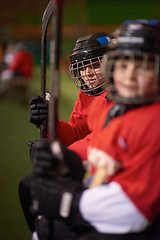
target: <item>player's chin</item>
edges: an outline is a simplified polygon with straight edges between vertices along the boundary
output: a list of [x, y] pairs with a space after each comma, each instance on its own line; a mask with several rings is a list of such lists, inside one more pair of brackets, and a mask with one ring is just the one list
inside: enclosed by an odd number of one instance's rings
[[87, 87], [90, 89], [94, 89], [99, 86], [95, 84], [91, 84], [91, 85]]
[[134, 98], [138, 96], [137, 90], [136, 92], [134, 91], [129, 90], [131, 91], [126, 90], [128, 91], [124, 90], [120, 90], [122, 91], [118, 91], [119, 96], [123, 97], [124, 98]]

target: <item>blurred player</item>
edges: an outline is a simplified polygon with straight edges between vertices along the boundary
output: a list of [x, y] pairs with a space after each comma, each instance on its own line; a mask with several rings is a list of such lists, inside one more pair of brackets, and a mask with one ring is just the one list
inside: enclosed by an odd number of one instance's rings
[[[91, 139], [88, 157], [91, 172], [94, 178], [92, 184], [92, 188], [86, 189], [81, 182], [77, 180], [70, 175], [70, 177], [54, 177], [51, 179], [38, 179], [34, 182], [32, 190], [32, 196], [33, 202], [37, 208], [32, 205], [32, 210], [37, 214], [41, 214], [54, 219], [58, 219], [72, 227], [79, 237], [74, 239], [83, 240], [100, 239], [104, 240], [125, 239], [147, 240], [152, 239], [159, 239], [159, 227], [155, 228], [155, 222], [160, 214], [160, 180], [159, 176], [160, 162], [160, 131], [159, 127], [160, 115], [159, 111], [160, 107], [160, 26], [157, 21], [147, 22], [143, 22], [137, 21], [123, 26], [116, 43], [107, 54], [107, 63], [105, 67], [106, 78], [114, 81], [114, 87], [108, 92], [109, 98], [113, 101], [111, 105], [106, 106], [106, 110], [102, 112], [99, 118], [99, 124]], [[64, 160], [68, 166], [68, 160], [65, 156], [63, 147], [59, 144], [59, 151], [57, 152], [57, 144], [56, 140], [51, 146], [53, 164], [59, 159]], [[84, 225], [82, 225], [80, 237], [78, 232], [80, 219], [85, 223], [88, 222], [93, 228], [88, 230], [87, 234], [83, 233]], [[36, 161], [40, 161], [40, 155], [37, 151]], [[102, 170], [103, 176], [99, 175], [99, 170]], [[47, 151], [43, 152], [43, 153], [47, 155]], [[51, 156], [49, 152], [47, 156]]]
[[32, 54], [27, 50], [27, 48], [24, 43], [20, 42], [14, 45], [14, 51], [12, 48], [13, 54], [12, 56], [7, 56], [5, 60], [8, 61], [8, 67], [6, 71], [7, 72], [2, 72], [1, 77], [1, 78], [3, 81], [16, 77], [24, 77], [28, 79], [29, 82], [32, 77], [33, 73], [33, 68], [34, 62]]
[[4, 97], [11, 94], [15, 92], [15, 96], [17, 91], [17, 95], [18, 97], [18, 92], [22, 91], [22, 96], [25, 97], [26, 95], [28, 100], [28, 94], [30, 90], [29, 85], [32, 79], [33, 74], [34, 62], [34, 58], [32, 54], [27, 50], [27, 48], [24, 43], [20, 42], [10, 46], [9, 50], [10, 48], [10, 52], [7, 53], [4, 59], [4, 60], [6, 64], [6, 68], [1, 72], [0, 77], [0, 96], [4, 96]]

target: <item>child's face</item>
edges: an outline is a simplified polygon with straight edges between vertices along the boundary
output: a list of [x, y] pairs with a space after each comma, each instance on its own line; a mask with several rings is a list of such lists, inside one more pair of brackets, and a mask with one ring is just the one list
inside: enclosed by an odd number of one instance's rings
[[103, 82], [102, 75], [102, 73], [100, 63], [96, 61], [97, 62], [93, 62], [91, 66], [91, 64], [86, 65], [85, 69], [81, 69], [80, 72], [81, 76], [85, 83], [89, 88], [96, 87], [102, 82], [98, 81], [102, 79]]
[[152, 96], [157, 91], [157, 87], [155, 83], [155, 62], [153, 61], [149, 61], [144, 65], [141, 60], [121, 59], [119, 59], [115, 61], [115, 66], [113, 76], [114, 80], [114, 84], [116, 88], [119, 95], [123, 97], [130, 98], [140, 96], [140, 97], [145, 96]]

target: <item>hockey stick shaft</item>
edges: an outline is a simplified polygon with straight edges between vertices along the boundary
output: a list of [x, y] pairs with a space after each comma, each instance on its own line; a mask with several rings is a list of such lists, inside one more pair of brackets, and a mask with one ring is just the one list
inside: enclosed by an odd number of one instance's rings
[[54, 13], [52, 25], [52, 31], [53, 37], [51, 42], [50, 59], [50, 64], [51, 84], [51, 101], [49, 109], [49, 134], [50, 142], [52, 143], [57, 137], [57, 131], [58, 113], [58, 104], [59, 94], [60, 82], [60, 78], [59, 63], [60, 59], [61, 41], [61, 24], [62, 4], [62, 0], [53, 0], [53, 4], [55, 8]]
[[[42, 21], [41, 39], [41, 95], [45, 100], [46, 86], [46, 60], [47, 42], [47, 33], [48, 25], [50, 21], [52, 15], [54, 11], [54, 7], [55, 8], [52, 2], [53, 1], [50, 1], [47, 6], [43, 14]], [[40, 133], [40, 137], [42, 138], [46, 137], [47, 133], [47, 121], [44, 121], [42, 127], [41, 125]]]
[[[56, 137], [56, 127], [58, 119], [58, 109], [59, 87], [59, 60], [60, 56], [61, 36], [61, 16], [62, 0], [50, 1], [43, 15], [42, 22], [42, 27], [41, 50], [41, 95], [45, 100], [46, 86], [46, 62], [47, 34], [47, 30], [50, 19], [54, 12], [54, 16], [52, 24], [53, 29], [52, 30], [53, 38], [51, 42], [50, 61], [51, 88], [51, 103], [49, 103], [49, 132], [50, 142], [54, 141]], [[51, 221], [44, 216], [37, 216], [35, 223], [36, 231], [40, 240], [51, 240], [52, 238], [54, 229]], [[41, 138], [45, 137], [47, 132], [47, 128], [44, 121], [41, 131]]]
[[[50, 1], [47, 6], [43, 14], [42, 21], [41, 40], [41, 95], [45, 101], [46, 87], [46, 62], [47, 42], [47, 33], [48, 27], [50, 20], [55, 8], [52, 1]], [[37, 218], [35, 220], [35, 229], [38, 235], [39, 239], [40, 240], [51, 240], [52, 234], [52, 230], [53, 230], [50, 225], [51, 224], [49, 220], [44, 216], [37, 216]], [[40, 132], [40, 136], [41, 138], [45, 138], [47, 134], [47, 121], [44, 121], [41, 127]]]

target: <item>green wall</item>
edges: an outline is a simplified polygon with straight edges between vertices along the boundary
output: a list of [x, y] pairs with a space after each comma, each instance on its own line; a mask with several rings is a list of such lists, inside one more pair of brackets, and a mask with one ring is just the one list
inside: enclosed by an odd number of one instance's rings
[[160, 0], [98, 0], [100, 1], [94, 0], [81, 0], [73, 2], [72, 4], [65, 4], [63, 13], [64, 17], [64, 24], [78, 24], [81, 22], [86, 22], [86, 24], [93, 25], [119, 24], [126, 20], [143, 19], [160, 19]]

